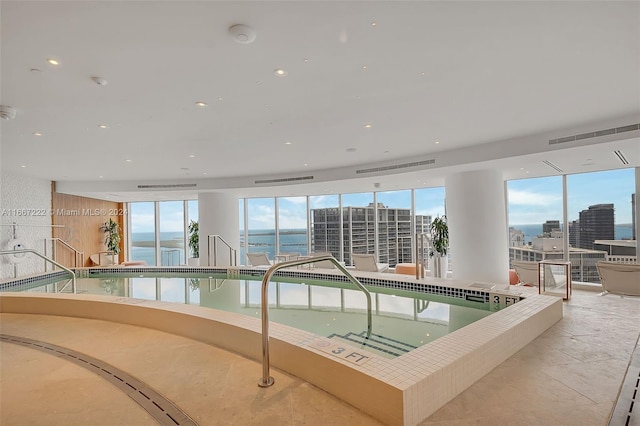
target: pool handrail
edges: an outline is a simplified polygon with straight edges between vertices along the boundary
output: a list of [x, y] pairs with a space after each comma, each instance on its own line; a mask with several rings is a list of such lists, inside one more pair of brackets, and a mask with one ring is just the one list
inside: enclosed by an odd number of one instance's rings
[[74, 272], [70, 269], [59, 263], [43, 255], [37, 251], [33, 249], [15, 249], [13, 250], [4, 250], [0, 251], [0, 255], [8, 255], [13, 254], [13, 255], [21, 253], [25, 254], [28, 253], [32, 253], [45, 260], [46, 261], [50, 262], [61, 269], [71, 274], [72, 276], [73, 289], [73, 293], [76, 293], [76, 276]]
[[325, 256], [310, 257], [287, 261], [278, 263], [270, 267], [266, 272], [262, 280], [261, 293], [262, 329], [262, 352], [263, 374], [262, 378], [258, 381], [258, 386], [263, 387], [268, 387], [274, 384], [274, 378], [269, 376], [270, 363], [269, 358], [269, 332], [268, 303], [268, 285], [273, 274], [279, 269], [324, 261], [329, 261], [335, 264], [336, 268], [338, 269], [365, 294], [367, 302], [367, 319], [368, 323], [367, 332], [367, 340], [370, 336], [372, 331], [372, 305], [370, 292], [336, 259], [330, 255], [323, 255]]
[[222, 236], [213, 234], [207, 236], [208, 263], [211, 267], [211, 255], [212, 251], [211, 248], [211, 238], [215, 239], [214, 240], [213, 245], [213, 266], [217, 266], [217, 241], [219, 240], [229, 248], [229, 266], [237, 266], [237, 250], [232, 247]]

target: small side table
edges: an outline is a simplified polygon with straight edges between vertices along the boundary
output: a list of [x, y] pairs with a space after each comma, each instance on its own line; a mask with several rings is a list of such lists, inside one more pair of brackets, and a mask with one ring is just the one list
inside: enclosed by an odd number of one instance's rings
[[571, 285], [571, 261], [565, 261], [545, 260], [538, 263], [538, 268], [539, 294], [554, 295], [562, 295], [563, 300], [569, 300], [572, 292]]

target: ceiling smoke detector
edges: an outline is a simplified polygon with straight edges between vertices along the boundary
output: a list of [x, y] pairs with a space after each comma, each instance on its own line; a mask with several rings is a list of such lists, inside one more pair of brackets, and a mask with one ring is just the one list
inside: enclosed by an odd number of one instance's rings
[[9, 106], [0, 105], [0, 118], [1, 118], [5, 120], [10, 120], [16, 117], [16, 111], [13, 107]]
[[228, 31], [233, 39], [238, 43], [247, 44], [251, 43], [255, 40], [256, 36], [255, 31], [251, 28], [247, 26], [241, 24], [237, 24], [230, 27]]

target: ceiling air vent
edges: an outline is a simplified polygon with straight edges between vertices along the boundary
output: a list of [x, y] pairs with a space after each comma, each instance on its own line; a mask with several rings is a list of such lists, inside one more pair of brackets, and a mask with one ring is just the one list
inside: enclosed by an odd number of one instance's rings
[[546, 165], [550, 167], [560, 173], [563, 173], [563, 170], [553, 163], [547, 160], [543, 160], [542, 162]]
[[257, 180], [253, 182], [256, 184], [267, 184], [276, 183], [291, 182], [309, 180], [313, 180], [315, 176], [299, 176], [301, 177], [279, 178], [273, 179]]
[[615, 150], [614, 153], [622, 163], [622, 164], [627, 165], [629, 165], [629, 162], [624, 155], [620, 150]]
[[435, 159], [427, 160], [402, 164], [387, 166], [372, 168], [356, 170], [356, 174], [372, 173], [377, 172], [414, 167], [435, 164]]
[[197, 183], [186, 183], [182, 184], [161, 184], [141, 185], [137, 185], [138, 189], [175, 189], [182, 188], [180, 189], [189, 188], [193, 188], [197, 187]]
[[548, 141], [549, 145], [570, 142], [585, 139], [607, 135], [627, 132], [636, 130], [640, 130], [640, 123], [631, 125], [614, 128], [606, 129], [598, 131], [585, 133], [556, 139], [552, 139]]

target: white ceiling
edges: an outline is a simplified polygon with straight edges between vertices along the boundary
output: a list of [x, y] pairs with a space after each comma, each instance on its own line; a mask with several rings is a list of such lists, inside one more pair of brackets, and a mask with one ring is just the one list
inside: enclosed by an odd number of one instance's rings
[[[346, 192], [384, 190], [440, 185], [448, 173], [485, 168], [501, 169], [506, 179], [559, 173], [541, 161], [548, 160], [568, 174], [640, 165], [640, 130], [549, 145], [551, 139], [640, 123], [640, 2], [502, 2], [300, 1], [276, 2], [162, 1], [41, 2], [1, 0], [1, 104], [15, 107], [18, 116], [2, 123], [1, 171], [57, 181], [58, 191], [123, 201], [193, 197], [202, 190], [232, 190], [242, 196]], [[257, 37], [251, 45], [234, 42], [227, 29], [236, 23], [253, 27]], [[303, 185], [287, 183], [276, 186], [254, 181], [314, 176]], [[138, 185], [178, 185], [192, 189], [140, 189]], [[631, 164], [622, 165], [614, 151], [619, 149]], [[101, 87], [91, 79], [98, 75], [109, 83]], [[60, 60], [58, 67], [47, 64], [48, 57]], [[378, 173], [355, 172], [383, 166]], [[279, 67], [288, 73], [282, 78], [273, 73]], [[197, 100], [209, 103], [204, 109], [196, 106]]]

